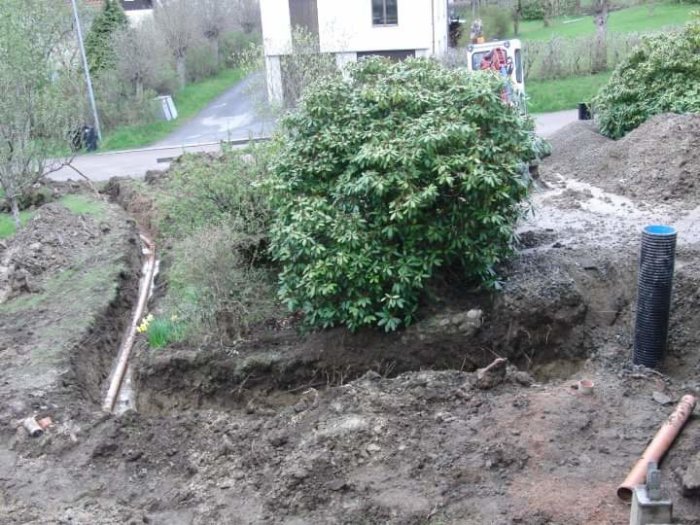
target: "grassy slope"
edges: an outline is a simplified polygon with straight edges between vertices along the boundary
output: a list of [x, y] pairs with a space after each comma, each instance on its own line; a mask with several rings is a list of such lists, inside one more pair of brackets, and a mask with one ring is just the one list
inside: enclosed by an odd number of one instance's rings
[[228, 69], [213, 77], [187, 86], [178, 92], [174, 97], [179, 116], [177, 120], [168, 122], [160, 121], [140, 125], [122, 126], [109, 132], [104, 135], [100, 151], [116, 150], [142, 147], [164, 138], [204, 108], [213, 100], [241, 80], [244, 74], [241, 69]]
[[[624, 33], [635, 32], [648, 32], [671, 26], [682, 25], [690, 19], [690, 13], [697, 9], [697, 5], [687, 4], [664, 4], [655, 5], [651, 15], [648, 6], [638, 6], [612, 12], [609, 18], [609, 31], [614, 32]], [[564, 17], [553, 20], [550, 27], [543, 27], [542, 21], [526, 21], [522, 23], [518, 37], [523, 40], [547, 40], [554, 36], [570, 38], [594, 35], [595, 29], [591, 15], [586, 17]]]
[[[529, 99], [528, 108], [531, 113], [538, 113], [575, 108], [578, 103], [586, 101], [593, 97], [609, 78], [610, 73], [591, 76], [583, 76], [552, 80], [528, 80], [526, 89]], [[687, 4], [664, 3], [656, 5], [651, 13], [648, 6], [636, 6], [612, 12], [609, 19], [609, 31], [614, 32], [649, 32], [665, 27], [682, 25], [689, 20], [689, 13], [698, 7]], [[541, 21], [529, 21], [522, 23], [519, 38], [523, 40], [547, 40], [555, 36], [566, 38], [571, 38], [594, 35], [595, 28], [591, 16], [585, 17], [566, 17], [555, 19], [549, 27], [545, 28]]]
[[551, 80], [532, 80], [527, 82], [526, 87], [528, 98], [528, 110], [532, 113], [541, 113], [575, 108], [579, 102], [588, 102], [608, 80], [612, 73], [603, 73], [596, 75], [590, 75]]

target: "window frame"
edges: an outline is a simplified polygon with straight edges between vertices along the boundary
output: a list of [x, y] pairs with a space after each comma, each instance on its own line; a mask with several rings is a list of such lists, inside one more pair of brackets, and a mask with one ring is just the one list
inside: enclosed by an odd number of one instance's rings
[[[387, 0], [371, 0], [372, 12], [372, 23], [373, 27], [391, 27], [398, 26], [399, 22], [398, 11], [398, 0], [394, 0], [395, 8], [395, 22], [388, 22], [389, 15], [388, 14]], [[380, 23], [375, 23], [375, 2], [380, 1], [382, 5], [382, 18]]]

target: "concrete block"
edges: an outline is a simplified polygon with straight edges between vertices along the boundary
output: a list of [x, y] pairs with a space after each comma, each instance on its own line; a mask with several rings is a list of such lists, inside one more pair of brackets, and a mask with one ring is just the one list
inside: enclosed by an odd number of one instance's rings
[[672, 509], [673, 505], [671, 501], [663, 499], [655, 500], [650, 499], [646, 486], [639, 486], [634, 489], [630, 518], [630, 525], [656, 525], [672, 523]]

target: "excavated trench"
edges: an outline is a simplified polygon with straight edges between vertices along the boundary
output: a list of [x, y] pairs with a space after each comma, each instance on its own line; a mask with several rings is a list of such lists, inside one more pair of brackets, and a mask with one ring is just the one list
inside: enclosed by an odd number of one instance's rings
[[608, 341], [631, 345], [631, 304], [633, 299], [636, 264], [634, 257], [602, 252], [581, 265], [579, 253], [562, 254], [535, 250], [503, 269], [509, 277], [502, 291], [491, 294], [452, 290], [443, 296], [438, 306], [415, 325], [393, 335], [370, 330], [352, 334], [340, 328], [302, 336], [292, 328], [256, 331], [250, 339], [230, 348], [148, 350], [140, 348], [135, 366], [138, 411], [148, 414], [167, 414], [190, 409], [215, 408], [263, 412], [294, 404], [307, 390], [342, 385], [371, 371], [387, 377], [418, 370], [459, 370], [471, 372], [490, 363], [497, 357], [506, 357], [515, 366], [530, 373], [539, 382], [570, 377]]
[[[609, 343], [629, 349], [632, 343], [633, 308], [638, 254], [633, 247], [592, 249], [562, 246], [553, 230], [537, 228], [521, 233], [521, 254], [499, 271], [504, 277], [504, 289], [489, 294], [442, 285], [416, 325], [398, 333], [388, 335], [371, 329], [352, 334], [340, 328], [301, 336], [294, 327], [275, 329], [269, 324], [254, 330], [247, 340], [230, 347], [215, 346], [203, 348], [174, 347], [163, 350], [149, 350], [143, 342], [137, 342], [133, 358], [133, 382], [139, 412], [146, 414], [168, 414], [190, 409], [215, 408], [250, 411], [275, 409], [292, 404], [308, 390], [344, 384], [372, 371], [386, 377], [423, 369], [474, 371], [500, 357], [507, 357], [512, 365], [530, 373], [538, 383], [573, 376], [590, 357], [602, 353]], [[152, 206], [128, 186], [115, 181], [105, 191], [151, 232]]]

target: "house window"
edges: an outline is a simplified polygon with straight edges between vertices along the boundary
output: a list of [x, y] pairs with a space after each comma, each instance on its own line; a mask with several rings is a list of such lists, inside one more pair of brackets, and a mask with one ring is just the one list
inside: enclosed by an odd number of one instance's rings
[[397, 4], [398, 0], [372, 0], [372, 13], [373, 25], [383, 26], [388, 25], [398, 25], [398, 8]]

